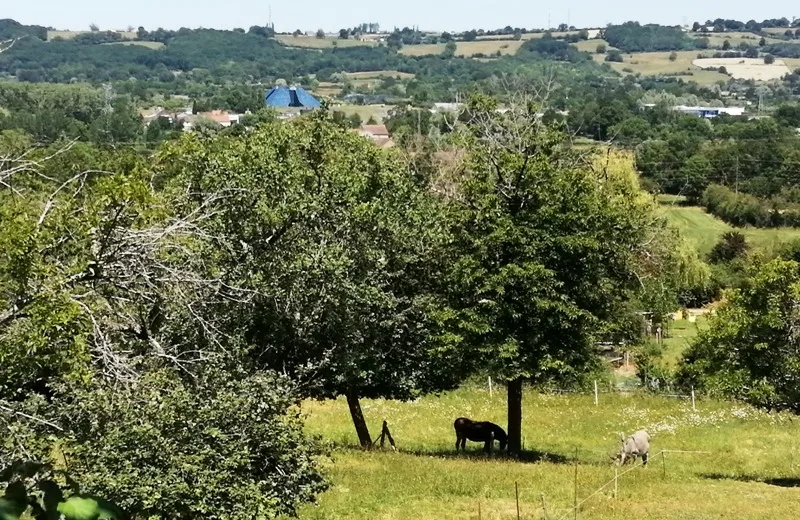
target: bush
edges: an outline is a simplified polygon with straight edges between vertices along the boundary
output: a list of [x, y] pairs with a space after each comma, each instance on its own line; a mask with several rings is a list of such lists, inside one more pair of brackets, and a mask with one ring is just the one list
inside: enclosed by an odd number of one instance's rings
[[749, 249], [745, 236], [740, 232], [734, 231], [724, 233], [718, 242], [710, 252], [709, 257], [711, 262], [716, 263], [729, 262], [737, 258], [745, 256]]
[[774, 64], [775, 61], [775, 57], [771, 54], [767, 54], [764, 58], [764, 63], [768, 65], [773, 64]]
[[719, 73], [727, 75], [728, 73], [727, 68], [724, 66], [720, 66], [718, 70]]
[[610, 62], [616, 62], [621, 63], [624, 61], [621, 52], [617, 50], [612, 50], [608, 52], [606, 56], [605, 61]]
[[599, 54], [605, 54], [607, 50], [607, 48], [606, 44], [602, 43], [601, 43], [597, 45], [596, 49], [596, 53]]
[[59, 411], [63, 423], [71, 429], [62, 442], [63, 450], [69, 453], [70, 468], [75, 478], [87, 492], [107, 497], [136, 518], [262, 518], [294, 513], [297, 504], [311, 500], [327, 487], [314, 460], [318, 450], [304, 438], [299, 417], [288, 410], [295, 404], [286, 381], [266, 375], [237, 378], [221, 373], [200, 374], [191, 384], [182, 382], [178, 373], [162, 371], [147, 376], [128, 389], [100, 389], [79, 393]]

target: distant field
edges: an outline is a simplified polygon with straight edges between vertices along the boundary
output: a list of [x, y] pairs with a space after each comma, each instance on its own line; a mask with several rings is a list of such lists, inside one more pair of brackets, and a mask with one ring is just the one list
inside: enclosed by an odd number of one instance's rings
[[314, 92], [319, 95], [324, 96], [336, 97], [342, 90], [342, 85], [338, 83], [328, 82], [320, 82], [318, 86]]
[[386, 70], [384, 71], [374, 71], [364, 72], [344, 73], [345, 77], [352, 79], [370, 79], [390, 78], [413, 79], [416, 75], [409, 73], [401, 72], [393, 70]]
[[687, 316], [680, 320], [670, 322], [667, 335], [663, 338], [664, 350], [663, 362], [667, 366], [673, 368], [677, 366], [683, 354], [700, 331], [705, 330], [708, 326], [708, 319], [704, 316], [697, 316], [694, 322], [690, 321]]
[[722, 66], [725, 66], [727, 71], [733, 78], [740, 79], [762, 81], [767, 81], [779, 79], [791, 71], [782, 59], [776, 59], [774, 63], [769, 65], [765, 64], [763, 58], [704, 58], [693, 60], [693, 64], [699, 68], [708, 69], [717, 69]]
[[591, 39], [587, 40], [583, 40], [576, 43], [571, 44], [580, 50], [594, 54], [598, 46], [598, 45], [602, 44], [606, 45], [607, 50], [611, 50], [615, 48], [609, 44], [605, 40], [599, 39]]
[[[91, 31], [68, 31], [56, 30], [54, 31], [48, 31], [47, 37], [49, 41], [50, 40], [59, 37], [63, 39], [74, 39], [77, 35], [90, 32]], [[120, 33], [123, 39], [132, 40], [136, 38], [136, 32], [122, 31], [113, 31]]]
[[145, 47], [156, 50], [163, 48], [165, 44], [161, 42], [141, 41], [124, 41], [122, 42], [115, 42], [104, 44], [107, 45], [132, 45]]
[[[742, 42], [757, 46], [761, 38], [761, 36], [746, 32], [729, 32], [725, 33], [710, 33], [706, 34], [700, 33], [690, 33], [693, 38], [707, 38], [711, 46], [715, 48], [721, 48], [726, 40], [729, 41], [732, 48], [731, 50], [736, 50]], [[767, 42], [770, 43], [781, 41], [780, 39], [767, 38]]]
[[800, 59], [796, 58], [782, 58], [782, 59], [791, 70], [794, 71], [798, 69], [800, 69]]
[[[515, 54], [525, 41], [505, 40], [481, 40], [483, 41], [463, 42], [457, 42], [457, 46], [456, 55], [469, 57], [478, 54], [483, 54], [488, 56], [496, 54], [499, 50], [502, 54]], [[408, 45], [403, 47], [400, 52], [403, 54], [411, 56], [434, 55], [441, 54], [445, 49], [445, 44], [424, 44], [420, 45]]]
[[291, 35], [276, 35], [275, 39], [284, 45], [291, 47], [318, 49], [330, 48], [334, 46], [341, 47], [376, 46], [378, 42], [370, 41], [361, 41], [354, 39], [340, 39], [333, 37], [327, 37], [323, 39], [319, 39], [313, 36], [301, 36], [295, 37]]
[[[686, 81], [693, 81], [699, 84], [711, 84], [721, 81], [729, 81], [728, 76], [715, 71], [704, 71], [691, 63], [697, 58], [698, 51], [683, 51], [677, 52], [677, 58], [674, 62], [669, 60], [670, 52], [664, 52], [655, 52], [631, 54], [623, 54], [624, 63], [608, 63], [617, 71], [624, 74], [626, 68], [630, 69], [635, 73], [639, 73], [646, 76], [655, 76], [676, 73], [686, 72], [692, 75], [678, 76]], [[606, 55], [595, 55], [594, 59], [601, 64], [604, 60]]]
[[[524, 390], [522, 434], [527, 457], [523, 462], [479, 454], [479, 444], [467, 442], [468, 454], [454, 454], [453, 419], [464, 416], [506, 425], [505, 389], [497, 384], [491, 397], [486, 387], [472, 387], [404, 403], [386, 400], [362, 400], [362, 407], [373, 436], [377, 436], [382, 420], [386, 419], [399, 450], [366, 451], [353, 448], [355, 433], [344, 400], [302, 403], [302, 413], [307, 416], [307, 431], [337, 445], [323, 466], [331, 476], [333, 487], [321, 496], [318, 504], [301, 507], [299, 520], [516, 520], [515, 484], [518, 490], [520, 517], [526, 520], [571, 520], [577, 470], [578, 519], [585, 520], [764, 520], [796, 518], [800, 502], [800, 422], [785, 414], [769, 414], [741, 404], [698, 399], [696, 412], [686, 399], [672, 399], [641, 394], [623, 395], [601, 393], [597, 407], [589, 395], [550, 395]], [[651, 461], [647, 468], [623, 467], [619, 472], [618, 495], [614, 497], [614, 469], [608, 457], [618, 446], [618, 431], [630, 433], [644, 427], [651, 433]], [[664, 449], [707, 452], [701, 454], [669, 453], [664, 457], [657, 455]]]
[[382, 123], [388, 116], [388, 112], [394, 107], [387, 105], [342, 105], [332, 107], [333, 110], [342, 112], [346, 115], [358, 114], [365, 124], [372, 116], [378, 123]]
[[736, 229], [744, 234], [751, 245], [756, 248], [771, 249], [783, 243], [800, 238], [800, 228], [763, 229], [759, 228], [734, 228], [721, 220], [707, 213], [701, 207], [684, 206], [662, 202], [662, 207], [670, 221], [679, 229], [688, 242], [694, 246], [701, 255], [706, 255], [712, 249], [723, 233]]

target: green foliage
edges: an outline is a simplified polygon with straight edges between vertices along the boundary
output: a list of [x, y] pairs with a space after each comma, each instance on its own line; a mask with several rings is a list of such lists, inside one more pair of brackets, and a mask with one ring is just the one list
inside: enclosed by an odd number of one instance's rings
[[714, 394], [741, 399], [766, 408], [788, 410], [800, 414], [800, 369], [797, 356], [797, 311], [795, 302], [800, 294], [800, 273], [797, 262], [778, 259], [764, 265], [754, 266], [750, 273], [751, 277], [746, 286], [729, 294], [728, 300], [711, 320], [710, 328], [701, 334], [684, 357], [680, 378], [684, 385], [693, 385]]
[[575, 47], [563, 40], [558, 40], [551, 38], [537, 38], [526, 41], [522, 46], [518, 52], [518, 56], [525, 56], [527, 53], [547, 59], [558, 61], [562, 61], [578, 63], [592, 59], [588, 53], [580, 51]]
[[238, 139], [221, 138], [210, 141], [184, 140], [163, 150], [159, 166], [164, 176], [190, 182], [198, 192], [231, 191], [232, 195], [224, 212], [212, 221], [216, 234], [230, 237], [232, 244], [243, 244], [244, 251], [220, 259], [222, 269], [232, 277], [231, 283], [259, 294], [253, 306], [239, 310], [253, 360], [262, 367], [278, 369], [303, 382], [302, 391], [312, 397], [330, 397], [346, 393], [404, 399], [458, 383], [459, 376], [434, 349], [435, 325], [428, 315], [436, 300], [430, 296], [432, 281], [440, 276], [439, 250], [447, 239], [440, 207], [425, 188], [418, 185], [398, 156], [380, 150], [367, 140], [334, 125], [323, 111], [313, 117], [290, 124], [266, 125]]
[[[51, 466], [27, 461], [16, 461], [2, 471], [0, 482], [7, 483], [4, 496], [0, 498], [0, 520], [17, 520], [29, 516], [36, 520], [123, 520], [128, 517], [119, 507], [107, 500], [82, 494], [74, 480], [63, 472], [54, 470]], [[71, 496], [65, 497], [63, 489], [69, 487]], [[66, 482], [66, 486], [60, 485], [57, 481]]]
[[58, 410], [59, 419], [71, 429], [60, 443], [73, 469], [73, 477], [82, 483], [85, 490], [108, 497], [136, 517], [195, 517], [214, 518], [247, 517], [266, 518], [293, 513], [295, 504], [311, 500], [326, 487], [316, 462], [317, 449], [303, 437], [299, 415], [289, 410], [295, 403], [287, 382], [271, 376], [212, 370], [201, 373], [192, 381], [183, 382], [179, 373], [168, 371], [155, 372], [122, 391], [104, 387], [78, 393]]
[[608, 43], [624, 52], [645, 52], [679, 50], [693, 48], [693, 40], [687, 37], [679, 27], [669, 27], [652, 24], [646, 25], [641, 25], [637, 22], [627, 22], [620, 25], [609, 25], [603, 30], [604, 38]]
[[745, 236], [741, 233], [736, 231], [731, 231], [723, 234], [719, 241], [710, 252], [709, 259], [714, 263], [728, 262], [746, 255], [749, 249]]
[[536, 107], [531, 105], [502, 116], [491, 115], [495, 105], [479, 98], [469, 105], [472, 123], [464, 137], [469, 156], [459, 194], [457, 239], [454, 246], [457, 257], [451, 281], [462, 338], [474, 349], [482, 365], [504, 381], [525, 378], [539, 382], [575, 376], [594, 361], [592, 339], [631, 293], [636, 246], [643, 238], [643, 223], [652, 209], [628, 179], [609, 174], [607, 181], [587, 167], [567, 144], [564, 135], [554, 128], [528, 124]]
[[610, 62], [622, 63], [624, 60], [621, 52], [617, 49], [613, 49], [608, 51], [606, 55], [605, 61]]

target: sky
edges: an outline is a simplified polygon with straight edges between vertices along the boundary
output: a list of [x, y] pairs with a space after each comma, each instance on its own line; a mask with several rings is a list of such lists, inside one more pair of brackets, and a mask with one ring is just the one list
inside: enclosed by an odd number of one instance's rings
[[673, 25], [703, 21], [720, 17], [741, 20], [773, 18], [800, 16], [800, 6], [796, 0], [773, 0], [764, 4], [750, 0], [727, 0], [722, 2], [623, 0], [609, 1], [587, 0], [494, 0], [490, 2], [474, 0], [402, 0], [398, 1], [364, 0], [313, 0], [273, 2], [269, 0], [130, 0], [122, 2], [111, 0], [2, 0], [5, 5], [0, 7], [0, 17], [14, 19], [24, 24], [51, 26], [57, 29], [86, 30], [92, 22], [104, 30], [143, 26], [149, 30], [161, 27], [169, 29], [206, 27], [224, 29], [268, 24], [271, 6], [272, 20], [279, 32], [290, 32], [294, 30], [313, 31], [321, 28], [329, 32], [367, 22], [378, 22], [383, 29], [406, 26], [429, 30], [459, 31], [474, 28], [493, 29], [509, 25], [528, 28], [552, 26], [562, 23], [589, 28], [632, 20]]

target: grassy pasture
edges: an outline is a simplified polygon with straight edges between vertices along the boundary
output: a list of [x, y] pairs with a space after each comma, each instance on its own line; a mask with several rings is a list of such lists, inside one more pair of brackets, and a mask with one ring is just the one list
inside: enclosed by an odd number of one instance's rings
[[[692, 73], [691, 75], [679, 76], [686, 81], [693, 81], [699, 84], [712, 84], [718, 81], [728, 81], [728, 76], [712, 70], [703, 70], [693, 65], [692, 60], [697, 59], [698, 51], [684, 51], [676, 52], [677, 56], [675, 62], [669, 59], [671, 52], [655, 52], [628, 54], [623, 54], [624, 63], [609, 63], [611, 67], [621, 73], [627, 73], [622, 69], [628, 69], [646, 76], [654, 76], [684, 72]], [[602, 63], [606, 55], [594, 55], [595, 60]]]
[[[582, 40], [576, 43], [571, 44], [580, 50], [594, 54], [595, 54], [597, 49], [598, 45], [602, 44], [606, 45], [607, 50], [611, 50], [615, 48], [609, 44], [605, 40], [599, 39]], [[604, 60], [604, 55], [602, 55]]]
[[683, 236], [703, 255], [707, 254], [712, 249], [723, 233], [736, 229], [742, 232], [753, 247], [760, 249], [772, 249], [785, 242], [800, 238], [800, 228], [785, 228], [769, 229], [748, 227], [744, 228], [736, 228], [709, 214], [699, 207], [672, 204], [670, 198], [662, 197], [662, 207], [669, 220], [678, 228]]
[[362, 41], [354, 39], [347, 39], [345, 40], [333, 37], [327, 37], [323, 39], [319, 39], [314, 36], [307, 36], [303, 35], [296, 37], [289, 35], [276, 35], [275, 39], [282, 44], [289, 47], [295, 47], [315, 49], [323, 49], [333, 47], [335, 41], [337, 47], [377, 46], [377, 42], [369, 41]]
[[[364, 452], [353, 448], [354, 431], [344, 400], [304, 403], [308, 432], [335, 444], [331, 457], [323, 462], [332, 479], [333, 487], [321, 497], [319, 504], [301, 509], [300, 519], [392, 519], [477, 519], [480, 502], [481, 518], [495, 520], [516, 518], [515, 483], [519, 484], [520, 516], [527, 519], [572, 519], [574, 462], [577, 449], [578, 501], [587, 500], [579, 507], [579, 519], [770, 519], [795, 517], [800, 509], [800, 489], [789, 487], [800, 485], [800, 453], [794, 443], [800, 444], [800, 421], [792, 422], [787, 415], [761, 412], [744, 405], [699, 399], [696, 413], [687, 401], [642, 395], [601, 394], [598, 407], [588, 395], [552, 396], [526, 390], [524, 404], [525, 463], [481, 455], [478, 444], [468, 443], [471, 454], [455, 456], [452, 421], [461, 415], [505, 424], [505, 392], [497, 386], [492, 397], [486, 388], [466, 388], [437, 397], [426, 397], [410, 403], [368, 399], [361, 403], [374, 436], [383, 418], [388, 421], [399, 450]], [[665, 449], [710, 452], [706, 454], [667, 454], [662, 467], [661, 457], [653, 458], [648, 468], [636, 468], [620, 477], [618, 498], [613, 498], [613, 484], [589, 498], [597, 489], [615, 478], [608, 456], [618, 446], [617, 431], [630, 432], [643, 427], [652, 432], [651, 453]]]
[[[706, 34], [700, 33], [689, 33], [693, 38], [707, 38], [712, 48], [721, 48], [726, 40], [730, 42], [732, 52], [738, 50], [738, 46], [743, 42], [757, 47], [761, 37], [752, 33], [746, 32], [728, 32], [724, 33], [710, 33]], [[782, 40], [771, 38], [766, 38], [768, 43], [774, 43]]]
[[[521, 40], [480, 40], [469, 42], [457, 42], [457, 46], [456, 55], [469, 57], [478, 54], [483, 54], [489, 56], [496, 54], [499, 50], [502, 54], [508, 55], [516, 53], [525, 41]], [[443, 53], [445, 49], [445, 44], [423, 44], [419, 45], [408, 45], [403, 47], [400, 52], [406, 55], [412, 56], [435, 55]]]
[[[76, 31], [58, 30], [53, 31], [48, 31], [47, 35], [47, 39], [52, 40], [55, 38], [59, 37], [63, 39], [72, 39], [81, 34], [87, 33], [91, 31]], [[113, 31], [120, 33], [123, 39], [128, 40], [132, 40], [136, 38], [136, 32], [130, 31]], [[104, 31], [106, 29], [100, 29]]]
[[372, 116], [378, 123], [382, 123], [388, 116], [388, 113], [392, 106], [386, 105], [340, 105], [333, 107], [333, 110], [342, 112], [347, 116], [357, 113], [365, 124]]
[[362, 72], [344, 73], [345, 77], [355, 80], [362, 79], [400, 78], [401, 79], [413, 79], [415, 75], [411, 73], [407, 73], [394, 70], [385, 70], [381, 71], [372, 71]]

